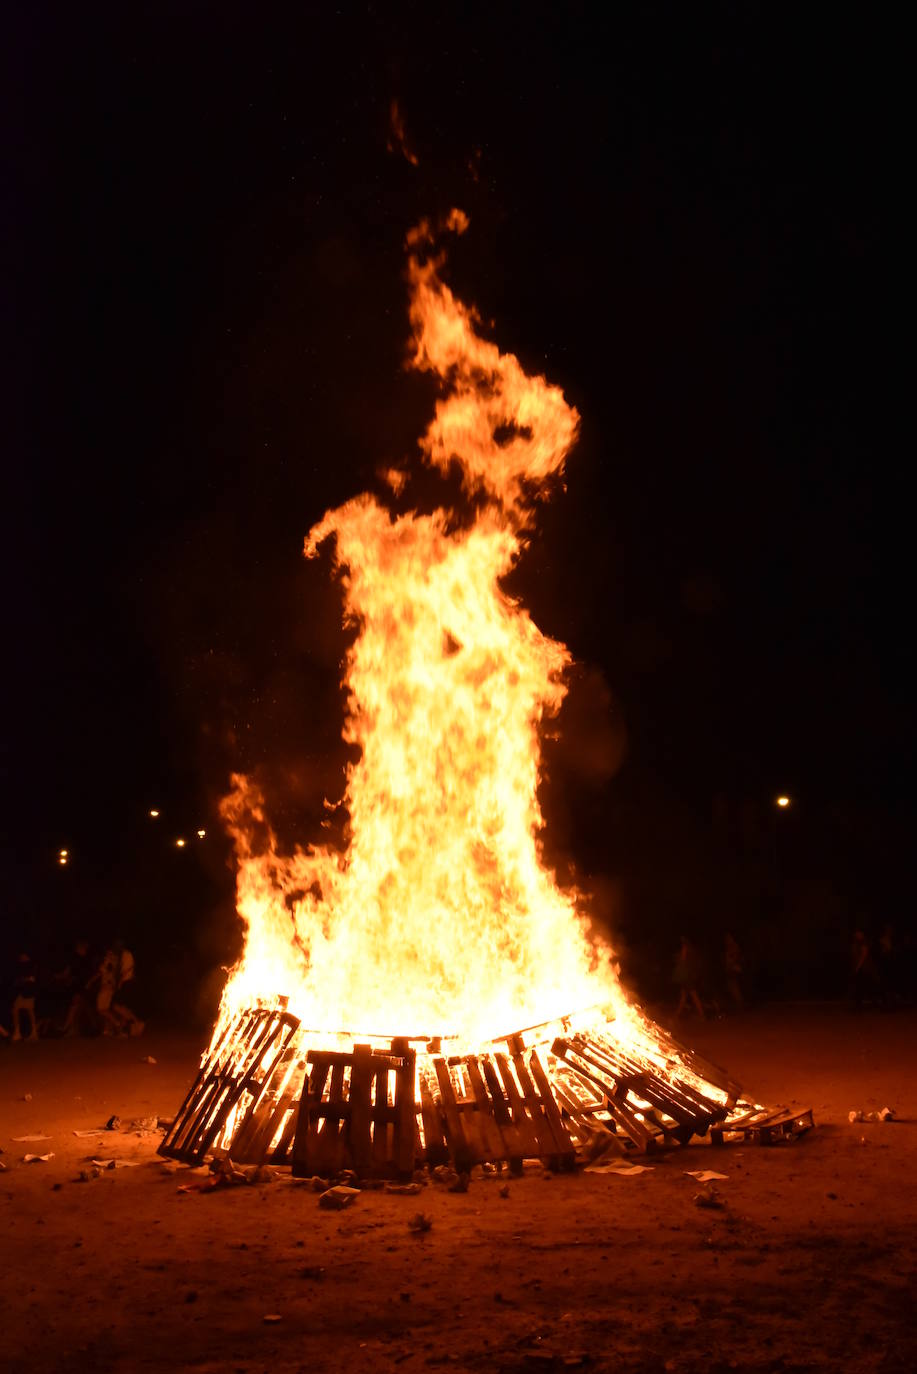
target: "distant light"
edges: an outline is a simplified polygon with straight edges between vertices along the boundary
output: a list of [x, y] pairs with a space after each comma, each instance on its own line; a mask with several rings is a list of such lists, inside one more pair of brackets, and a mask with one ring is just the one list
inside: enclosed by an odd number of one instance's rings
[[58, 861], [61, 866], [66, 866], [68, 862], [68, 858], [64, 853], [58, 856]]
[[178, 838], [176, 841], [176, 846], [180, 848], [185, 847], [186, 842], [184, 838]]
[[200, 829], [196, 831], [198, 838], [202, 839], [206, 836], [206, 832], [204, 829]]
[[153, 808], [149, 810], [149, 816], [152, 818], [158, 818], [160, 814], [158, 809]]
[[790, 806], [791, 802], [790, 796], [782, 795], [776, 798], [776, 805], [780, 808], [784, 809]]
[[66, 860], [69, 856], [69, 852], [66, 848], [62, 848], [59, 852], [59, 856], [62, 860]]

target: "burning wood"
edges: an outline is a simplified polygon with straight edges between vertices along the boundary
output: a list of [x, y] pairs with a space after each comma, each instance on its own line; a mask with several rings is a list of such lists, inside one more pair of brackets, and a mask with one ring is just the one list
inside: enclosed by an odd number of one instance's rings
[[[291, 1163], [294, 1172], [404, 1178], [419, 1164], [450, 1161], [459, 1172], [487, 1162], [519, 1170], [528, 1157], [561, 1169], [601, 1143], [646, 1153], [703, 1136], [768, 1135], [801, 1123], [741, 1100], [737, 1084], [675, 1043], [630, 1005], [618, 985], [612, 949], [589, 928], [578, 892], [561, 889], [540, 858], [540, 730], [563, 701], [567, 648], [544, 635], [501, 585], [523, 552], [537, 501], [561, 475], [580, 420], [559, 391], [477, 333], [477, 318], [444, 284], [432, 229], [425, 222], [408, 236], [413, 366], [438, 378], [442, 391], [420, 449], [425, 463], [445, 474], [457, 467], [468, 500], [464, 509], [398, 514], [367, 493], [326, 514], [306, 538], [307, 557], [332, 538], [348, 618], [358, 629], [344, 666], [348, 706], [343, 737], [360, 750], [346, 777], [349, 848], [307, 847], [279, 854], [259, 791], [239, 777], [222, 811], [236, 843], [238, 909], [246, 925], [245, 950], [224, 991], [220, 1017], [199, 1075], [161, 1149], [165, 1154], [198, 1163], [210, 1152], [245, 1162]], [[399, 1039], [409, 1027], [449, 1033], [440, 1040]], [[341, 1027], [369, 1025], [386, 1035], [347, 1037]], [[408, 477], [389, 472], [388, 487], [401, 500]], [[455, 210], [442, 228], [462, 233], [468, 220]], [[495, 1040], [496, 1030], [516, 1025], [535, 1028]]]

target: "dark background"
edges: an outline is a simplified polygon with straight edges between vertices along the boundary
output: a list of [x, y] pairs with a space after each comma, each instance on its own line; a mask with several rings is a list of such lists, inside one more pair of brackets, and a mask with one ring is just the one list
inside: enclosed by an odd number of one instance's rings
[[[326, 564], [301, 559], [302, 536], [327, 508], [374, 484], [377, 467], [412, 454], [433, 402], [429, 381], [405, 373], [404, 232], [420, 217], [463, 206], [472, 228], [450, 256], [449, 280], [482, 311], [500, 345], [562, 386], [583, 417], [582, 438], [513, 587], [577, 658], [562, 743], [547, 747], [548, 858], [588, 887], [641, 987], [664, 989], [677, 935], [686, 928], [712, 951], [727, 926], [745, 943], [757, 989], [796, 996], [837, 991], [853, 926], [912, 928], [913, 726], [910, 711], [910, 590], [901, 444], [888, 422], [896, 374], [891, 325], [900, 286], [889, 264], [890, 188], [898, 184], [896, 35], [865, 15], [763, 6], [641, 6], [640, 17], [592, 6], [269, 6], [156, 3], [16, 14], [4, 45], [4, 492], [3, 853], [5, 943], [46, 951], [84, 931], [99, 941], [122, 932], [175, 1011], [237, 941], [228, 853], [214, 810], [232, 769], [261, 770], [282, 835], [306, 838], [323, 797], [340, 791], [339, 607]], [[398, 100], [415, 167], [391, 137], [391, 101]]]

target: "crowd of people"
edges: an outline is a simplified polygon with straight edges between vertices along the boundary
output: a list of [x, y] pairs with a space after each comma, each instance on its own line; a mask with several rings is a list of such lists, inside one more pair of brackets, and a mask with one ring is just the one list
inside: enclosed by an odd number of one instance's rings
[[134, 956], [121, 939], [116, 939], [103, 952], [93, 951], [86, 939], [78, 939], [64, 965], [42, 976], [32, 956], [26, 951], [20, 952], [14, 966], [11, 991], [9, 1028], [0, 1016], [0, 1038], [13, 1041], [32, 1040], [47, 1037], [104, 1035], [108, 1036], [141, 1035], [146, 1027], [131, 1007], [135, 968]]
[[[725, 931], [716, 960], [710, 960], [699, 945], [687, 935], [681, 936], [671, 976], [678, 993], [676, 1016], [692, 1013], [700, 1019], [742, 1009], [746, 1002], [746, 963], [742, 948], [732, 932]], [[870, 1006], [890, 1010], [913, 1001], [910, 975], [913, 959], [903, 957], [904, 950], [893, 925], [887, 922], [874, 939], [863, 927], [854, 931], [849, 944], [847, 1000], [855, 1010]]]

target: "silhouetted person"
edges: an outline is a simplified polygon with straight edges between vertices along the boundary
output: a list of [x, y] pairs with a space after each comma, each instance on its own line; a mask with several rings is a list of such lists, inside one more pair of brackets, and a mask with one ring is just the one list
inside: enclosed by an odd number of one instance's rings
[[31, 1028], [27, 1038], [33, 1040], [39, 1039], [35, 1012], [35, 1001], [37, 986], [37, 979], [33, 961], [27, 953], [20, 953], [17, 963], [17, 970], [14, 986], [14, 999], [12, 1005], [12, 1040], [17, 1041], [22, 1039], [22, 1018], [28, 1019]]
[[93, 1003], [89, 990], [93, 977], [94, 965], [88, 941], [81, 939], [76, 941], [67, 970], [67, 976], [70, 999], [63, 1027], [63, 1034], [68, 1035], [80, 1035], [95, 1025], [95, 1013]]
[[103, 1022], [104, 1034], [109, 1035], [123, 1034], [140, 1035], [145, 1025], [124, 1002], [124, 989], [133, 980], [135, 968], [134, 957], [119, 938], [105, 954], [93, 982], [98, 981], [96, 1008]]
[[673, 973], [673, 980], [680, 990], [679, 1002], [676, 1011], [676, 1016], [681, 1016], [690, 1002], [700, 1019], [706, 1019], [699, 991], [702, 972], [702, 963], [699, 953], [687, 936], [682, 935]]

